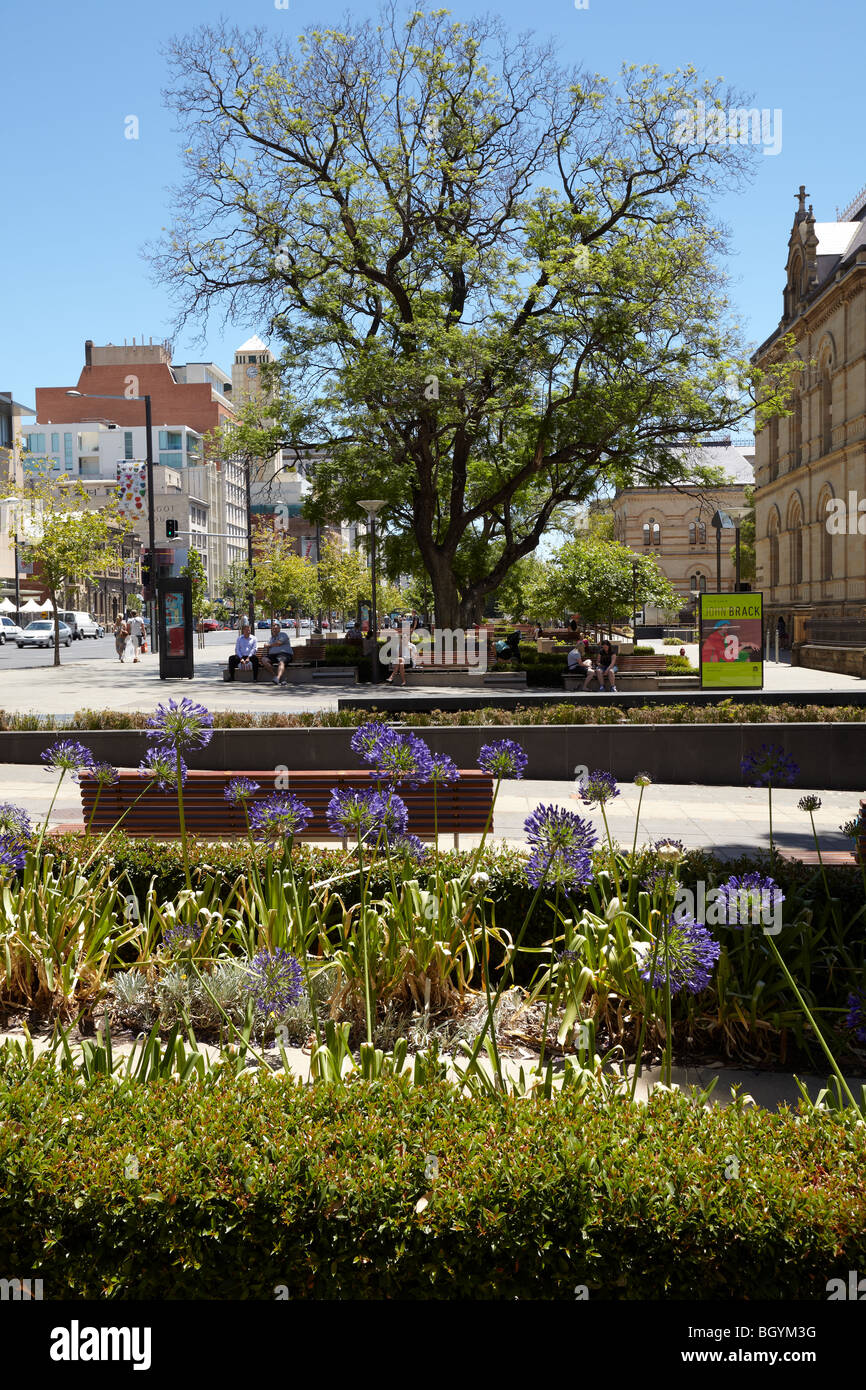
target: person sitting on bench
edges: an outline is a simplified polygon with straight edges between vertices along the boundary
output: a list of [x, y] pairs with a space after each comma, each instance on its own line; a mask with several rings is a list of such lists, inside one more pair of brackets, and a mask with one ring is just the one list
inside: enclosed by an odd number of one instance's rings
[[605, 689], [605, 680], [608, 679], [610, 691], [617, 694], [616, 679], [617, 670], [616, 663], [616, 651], [612, 646], [609, 640], [604, 640], [597, 654], [596, 661], [596, 673], [598, 677], [600, 690]]
[[575, 674], [580, 674], [582, 670], [586, 676], [582, 690], [587, 691], [596, 674], [596, 673], [589, 651], [588, 645], [579, 632], [575, 635], [574, 643], [567, 656], [568, 672]]
[[273, 678], [273, 683], [279, 685], [283, 680], [287, 665], [293, 661], [293, 650], [287, 630], [281, 628], [280, 623], [274, 620], [271, 625], [271, 637], [265, 649], [267, 662], [271, 668], [277, 670]]
[[259, 660], [257, 653], [257, 641], [251, 630], [249, 622], [244, 622], [240, 633], [236, 641], [235, 653], [229, 657], [228, 665], [229, 669], [229, 680], [234, 682], [236, 669], [248, 669], [252, 668], [254, 681], [258, 678]]

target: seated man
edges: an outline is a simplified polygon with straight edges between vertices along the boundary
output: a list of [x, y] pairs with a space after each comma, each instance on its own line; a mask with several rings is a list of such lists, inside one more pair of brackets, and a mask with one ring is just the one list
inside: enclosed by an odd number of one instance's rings
[[567, 655], [567, 664], [569, 672], [578, 674], [582, 671], [586, 673], [586, 677], [582, 690], [587, 691], [596, 674], [596, 671], [589, 653], [588, 643], [581, 636], [579, 632], [575, 635], [574, 644]]
[[236, 640], [235, 653], [229, 657], [229, 680], [234, 682], [236, 669], [248, 669], [252, 668], [254, 681], [258, 677], [259, 661], [257, 653], [257, 641], [251, 630], [249, 622], [244, 621], [241, 632]]
[[283, 681], [287, 665], [293, 661], [293, 650], [287, 630], [283, 629], [277, 621], [272, 621], [270, 639], [265, 649], [269, 666], [277, 671], [272, 682], [278, 685]]

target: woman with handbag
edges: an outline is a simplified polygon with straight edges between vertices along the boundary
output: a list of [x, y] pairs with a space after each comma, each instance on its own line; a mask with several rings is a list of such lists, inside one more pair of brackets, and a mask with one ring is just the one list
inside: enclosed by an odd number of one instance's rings
[[122, 614], [116, 619], [114, 630], [115, 646], [119, 660], [123, 663], [126, 646], [130, 636], [129, 628]]

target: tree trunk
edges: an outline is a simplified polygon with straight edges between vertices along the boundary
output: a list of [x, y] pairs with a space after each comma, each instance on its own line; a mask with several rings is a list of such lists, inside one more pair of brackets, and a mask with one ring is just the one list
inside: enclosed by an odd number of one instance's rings
[[56, 597], [55, 593], [51, 590], [50, 595], [51, 602], [53, 606], [54, 628], [54, 658], [53, 662], [54, 666], [60, 666], [59, 621], [59, 616]]

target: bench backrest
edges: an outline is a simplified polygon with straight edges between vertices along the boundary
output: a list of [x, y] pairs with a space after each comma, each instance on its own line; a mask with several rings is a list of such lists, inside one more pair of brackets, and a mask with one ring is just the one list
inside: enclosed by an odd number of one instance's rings
[[[300, 839], [317, 840], [337, 838], [327, 825], [326, 810], [334, 787], [366, 789], [376, 784], [364, 770], [274, 773], [273, 768], [263, 771], [226, 771], [190, 770], [184, 785], [184, 817], [190, 833], [216, 838], [240, 837], [248, 833], [243, 809], [223, 799], [226, 786], [234, 777], [245, 776], [261, 784], [253, 800], [262, 800], [281, 790], [296, 795], [315, 813]], [[150, 786], [133, 806], [142, 790], [142, 777], [136, 772], [121, 772], [117, 785], [102, 790], [91, 826], [91, 834], [105, 834], [127, 810], [121, 828], [132, 837], [151, 836], [173, 838], [180, 835], [176, 794]], [[458, 782], [439, 787], [436, 800], [436, 823], [443, 834], [482, 833], [492, 804], [493, 778], [479, 769], [462, 770]], [[434, 832], [434, 803], [432, 786], [424, 785], [417, 788], [400, 787], [397, 793], [409, 809], [409, 833], [432, 839]], [[93, 811], [96, 789], [93, 779], [82, 773], [80, 783], [85, 824]]]

